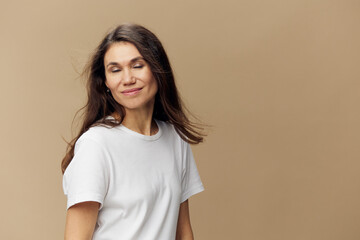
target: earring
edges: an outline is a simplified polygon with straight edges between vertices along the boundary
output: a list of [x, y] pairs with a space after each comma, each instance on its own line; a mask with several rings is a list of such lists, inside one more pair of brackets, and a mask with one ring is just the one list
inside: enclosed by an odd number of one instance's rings
[[107, 88], [106, 92], [109, 93], [111, 91]]

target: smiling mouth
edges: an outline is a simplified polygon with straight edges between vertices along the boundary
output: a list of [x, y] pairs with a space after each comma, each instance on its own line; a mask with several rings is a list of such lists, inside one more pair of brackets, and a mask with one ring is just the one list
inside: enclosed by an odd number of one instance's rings
[[138, 93], [143, 88], [135, 88], [133, 89], [129, 89], [121, 92], [125, 95], [133, 95]]

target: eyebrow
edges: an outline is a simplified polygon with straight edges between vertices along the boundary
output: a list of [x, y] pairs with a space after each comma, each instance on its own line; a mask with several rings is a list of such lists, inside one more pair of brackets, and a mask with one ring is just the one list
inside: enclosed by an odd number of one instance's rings
[[[139, 60], [144, 60], [144, 58], [140, 56], [139, 56], [137, 57], [136, 57], [130, 60], [130, 63], [133, 63]], [[110, 65], [119, 65], [119, 63], [117, 62], [111, 62], [107, 64], [106, 67], [108, 67]]]

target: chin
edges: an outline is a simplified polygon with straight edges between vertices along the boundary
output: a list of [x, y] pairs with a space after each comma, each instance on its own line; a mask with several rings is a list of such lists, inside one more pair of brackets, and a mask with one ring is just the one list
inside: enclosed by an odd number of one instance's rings
[[125, 104], [121, 105], [123, 106], [125, 110], [137, 110], [144, 109], [148, 107], [148, 105], [144, 104]]

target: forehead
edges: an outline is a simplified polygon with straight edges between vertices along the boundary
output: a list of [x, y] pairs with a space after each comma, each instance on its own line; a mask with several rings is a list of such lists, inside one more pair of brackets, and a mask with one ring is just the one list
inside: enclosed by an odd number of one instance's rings
[[104, 62], [105, 66], [109, 63], [112, 62], [116, 62], [120, 64], [121, 65], [125, 65], [131, 61], [133, 59], [137, 57], [141, 57], [142, 56], [137, 49], [134, 44], [127, 42], [118, 42], [111, 45], [105, 54], [104, 58]]

